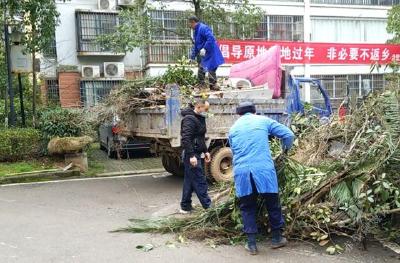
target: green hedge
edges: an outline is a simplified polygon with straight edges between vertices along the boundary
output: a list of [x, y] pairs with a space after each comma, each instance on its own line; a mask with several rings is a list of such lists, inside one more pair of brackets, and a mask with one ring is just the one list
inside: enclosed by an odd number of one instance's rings
[[93, 132], [93, 129], [90, 125], [86, 118], [84, 113], [80, 110], [65, 109], [59, 108], [53, 109], [48, 109], [40, 113], [39, 120], [39, 128], [43, 135], [45, 140], [49, 140], [55, 137], [75, 137], [79, 136], [88, 135], [88, 133]]
[[16, 128], [14, 129], [0, 129], [0, 161], [13, 161], [25, 159], [31, 159], [39, 156], [41, 152], [42, 144], [42, 140], [41, 133], [37, 130], [30, 128]]

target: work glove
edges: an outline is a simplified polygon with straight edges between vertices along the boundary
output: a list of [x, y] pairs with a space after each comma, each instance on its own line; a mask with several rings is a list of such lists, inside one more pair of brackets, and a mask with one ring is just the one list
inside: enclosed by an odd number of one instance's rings
[[202, 48], [199, 53], [200, 55], [200, 56], [204, 57], [206, 54], [206, 50], [203, 48]]

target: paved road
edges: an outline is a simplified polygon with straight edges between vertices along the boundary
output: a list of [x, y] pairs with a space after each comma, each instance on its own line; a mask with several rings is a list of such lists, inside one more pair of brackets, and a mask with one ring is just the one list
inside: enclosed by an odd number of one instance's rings
[[[291, 262], [302, 263], [325, 262], [398, 262], [389, 252], [373, 245], [368, 252], [361, 252], [355, 246], [343, 255], [337, 256], [329, 256], [304, 243], [292, 242], [289, 247], [275, 251], [271, 250], [265, 245], [261, 245], [261, 256], [248, 256], [240, 246], [232, 247], [223, 246], [213, 249], [202, 243], [191, 242], [183, 244], [176, 243], [176, 247], [166, 246], [167, 241], [176, 242], [173, 235], [163, 235], [112, 233], [108, 231], [127, 225], [130, 217], [148, 217], [168, 214], [175, 211], [179, 200], [181, 179], [174, 177], [158, 177], [146, 176], [58, 182], [54, 183], [7, 186], [0, 187], [0, 263], [17, 262], [37, 263], [58, 262], [80, 262], [84, 263], [121, 262], [137, 263], [144, 262], [220, 262]], [[152, 243], [156, 247], [148, 253], [135, 249], [136, 245]]]
[[108, 158], [105, 152], [99, 149], [92, 149], [89, 154], [89, 161], [94, 161], [103, 165], [105, 173], [110, 172], [117, 172], [132, 171], [149, 169], [162, 168], [161, 158], [156, 157], [152, 157], [148, 152], [144, 151], [141, 152], [135, 151], [130, 152], [130, 158], [125, 158], [120, 160], [116, 159], [112, 159]]

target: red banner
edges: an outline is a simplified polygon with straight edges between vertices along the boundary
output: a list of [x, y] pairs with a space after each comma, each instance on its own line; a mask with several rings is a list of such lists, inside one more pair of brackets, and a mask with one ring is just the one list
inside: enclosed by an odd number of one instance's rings
[[280, 42], [258, 41], [226, 40], [218, 40], [221, 51], [226, 63], [235, 63], [245, 61], [265, 52], [269, 48], [274, 45], [279, 45], [281, 48], [281, 62], [285, 64], [372, 64], [376, 62], [383, 64], [393, 61], [400, 61], [400, 45], [376, 44], [351, 44], [329, 43], [315, 43], [293, 42]]

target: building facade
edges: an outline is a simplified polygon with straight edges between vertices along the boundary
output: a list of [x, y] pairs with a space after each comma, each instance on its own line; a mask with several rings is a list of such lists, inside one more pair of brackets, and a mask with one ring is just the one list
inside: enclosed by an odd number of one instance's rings
[[[153, 34], [154, 43], [148, 46], [129, 53], [114, 53], [101, 47], [96, 40], [100, 35], [111, 32], [118, 23], [118, 9], [135, 0], [73, 0], [69, 2], [61, 2], [57, 3], [60, 14], [60, 24], [57, 28], [53, 48], [43, 54], [42, 63], [42, 75], [45, 81], [43, 88], [49, 100], [59, 101], [63, 107], [89, 107], [94, 105], [109, 93], [110, 89], [125, 79], [137, 77], [143, 74], [151, 76], [162, 74], [170, 63], [174, 63], [179, 55], [189, 55], [190, 42], [172, 33], [185, 22], [186, 12], [190, 7], [185, 1], [165, 1], [165, 7], [150, 12], [152, 19], [168, 30]], [[256, 0], [252, 1], [266, 13], [262, 22], [249, 40], [328, 43], [360, 43], [383, 44], [392, 37], [386, 32], [387, 12], [393, 5], [400, 4], [400, 0], [270, 0], [266, 1]], [[355, 96], [362, 96], [364, 90], [379, 89], [385, 85], [384, 71], [371, 73], [371, 66], [367, 64], [299, 64], [293, 64], [293, 74], [299, 76], [308, 76], [321, 78], [334, 101], [339, 101], [346, 95], [346, 86], [350, 87], [350, 92]], [[228, 76], [230, 64], [226, 64], [218, 70], [218, 76]], [[235, 25], [217, 25], [216, 31], [221, 26], [226, 30], [235, 31]], [[306, 100], [313, 100], [312, 91], [304, 94]], [[237, 38], [244, 38], [238, 34]]]

